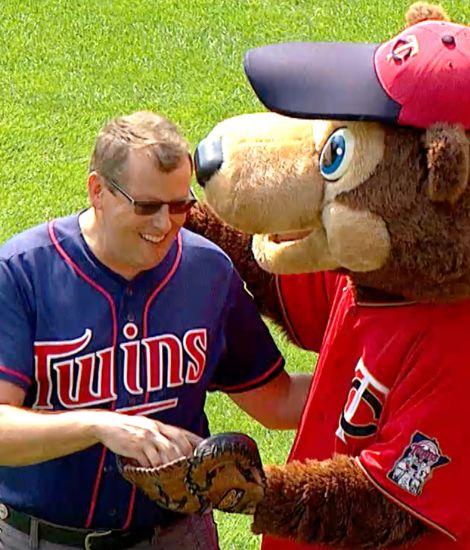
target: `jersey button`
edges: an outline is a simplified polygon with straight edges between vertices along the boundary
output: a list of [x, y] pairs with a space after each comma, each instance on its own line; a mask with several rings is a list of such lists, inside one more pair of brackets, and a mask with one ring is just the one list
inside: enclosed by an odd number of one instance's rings
[[128, 313], [126, 318], [128, 322], [133, 322], [135, 321], [135, 317], [133, 313]]
[[109, 512], [109, 516], [113, 517], [116, 516], [117, 512], [117, 510], [115, 509], [111, 509]]
[[125, 293], [128, 296], [132, 296], [133, 294], [133, 289], [131, 287], [127, 287]]

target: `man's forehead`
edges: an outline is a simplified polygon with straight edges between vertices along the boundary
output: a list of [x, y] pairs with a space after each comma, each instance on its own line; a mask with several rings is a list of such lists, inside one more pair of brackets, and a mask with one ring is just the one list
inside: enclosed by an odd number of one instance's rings
[[130, 148], [128, 155], [125, 170], [128, 172], [144, 170], [156, 170], [157, 172], [170, 173], [176, 170], [187, 168], [192, 172], [192, 159], [189, 153], [181, 155], [175, 167], [170, 170], [162, 169], [157, 157], [150, 147], [141, 147], [139, 148]]
[[170, 171], [162, 171], [158, 165], [156, 158], [147, 150], [134, 150], [129, 153], [128, 161], [122, 175], [122, 182], [130, 192], [134, 192], [149, 198], [166, 200], [169, 193], [172, 195], [169, 199], [185, 197], [187, 194], [192, 172], [192, 166], [189, 157], [183, 156], [177, 167]]
[[155, 170], [160, 171], [157, 160], [148, 147], [142, 147], [138, 148], [130, 148], [127, 157], [124, 171], [130, 174], [133, 172], [136, 172], [144, 170]]

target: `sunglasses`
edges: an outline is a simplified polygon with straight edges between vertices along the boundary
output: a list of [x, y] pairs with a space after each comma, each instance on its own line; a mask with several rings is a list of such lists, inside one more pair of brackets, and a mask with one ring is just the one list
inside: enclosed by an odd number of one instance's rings
[[134, 207], [135, 214], [146, 216], [155, 214], [165, 205], [167, 205], [170, 214], [186, 214], [194, 205], [198, 201], [191, 188], [189, 195], [186, 199], [165, 202], [163, 201], [154, 201], [136, 200], [130, 195], [118, 184], [112, 178], [105, 178], [111, 187], [123, 195]]

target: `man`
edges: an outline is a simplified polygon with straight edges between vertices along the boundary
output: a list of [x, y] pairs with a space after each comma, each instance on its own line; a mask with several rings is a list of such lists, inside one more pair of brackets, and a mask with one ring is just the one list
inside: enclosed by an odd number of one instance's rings
[[171, 122], [153, 113], [140, 112], [111, 121], [99, 134], [89, 168], [88, 187], [90, 209], [31, 229], [11, 239], [0, 252], [0, 405], [0, 465], [0, 491], [0, 548], [16, 549], [117, 548], [218, 548], [215, 528], [211, 515], [183, 517], [159, 508], [122, 479], [116, 468], [114, 454], [130, 457], [149, 467], [190, 454], [195, 444], [210, 433], [203, 409], [207, 390], [225, 390], [245, 411], [270, 428], [296, 428], [309, 384], [309, 376], [289, 376], [283, 369], [283, 361], [228, 257], [212, 243], [181, 228], [194, 201], [190, 191], [192, 167], [187, 145]]

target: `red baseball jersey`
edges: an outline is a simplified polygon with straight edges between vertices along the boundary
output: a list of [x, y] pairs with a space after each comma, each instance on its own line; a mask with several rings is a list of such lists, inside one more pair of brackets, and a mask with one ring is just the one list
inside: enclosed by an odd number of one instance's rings
[[[332, 273], [312, 274], [278, 277], [278, 291], [286, 322], [293, 338], [304, 348], [319, 352], [317, 367], [296, 439], [289, 460], [327, 459], [337, 452], [356, 457], [358, 465], [375, 487], [388, 498], [430, 526], [429, 532], [411, 548], [416, 549], [470, 549], [470, 514], [468, 504], [470, 489], [470, 421], [470, 400], [468, 394], [470, 383], [470, 301], [441, 305], [406, 302], [380, 303], [360, 303], [356, 299], [353, 285], [347, 277]], [[265, 536], [263, 550], [284, 550], [324, 548], [318, 545], [300, 544]]]

